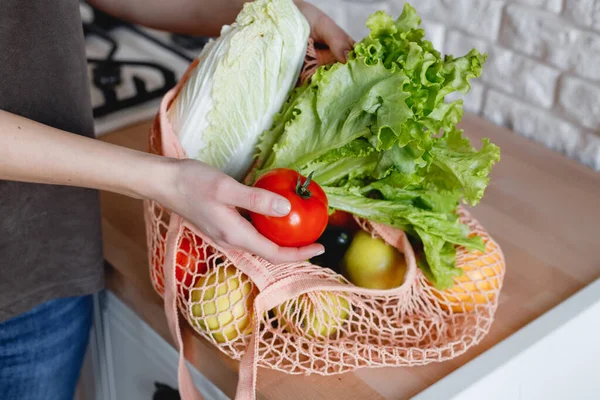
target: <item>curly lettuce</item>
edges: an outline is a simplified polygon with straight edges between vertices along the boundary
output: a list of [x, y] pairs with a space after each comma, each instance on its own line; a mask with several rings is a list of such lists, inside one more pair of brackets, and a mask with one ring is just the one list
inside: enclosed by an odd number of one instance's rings
[[436, 287], [445, 288], [453, 284], [452, 278], [463, 273], [456, 266], [456, 246], [483, 250], [482, 238], [469, 236], [469, 229], [459, 222], [455, 209], [461, 203], [475, 205], [480, 201], [489, 182], [489, 174], [494, 163], [500, 160], [499, 148], [485, 139], [480, 150], [475, 149], [456, 126], [463, 116], [463, 100], [448, 102], [444, 97], [455, 92], [467, 93], [470, 89], [470, 80], [480, 76], [487, 56], [474, 49], [462, 57], [442, 56], [424, 36], [420, 19], [411, 5], [405, 4], [403, 12], [396, 20], [382, 11], [372, 14], [365, 22], [371, 33], [355, 45], [346, 62], [320, 67], [308, 82], [294, 90], [274, 120], [272, 128], [263, 133], [258, 149], [259, 168], [254, 171], [254, 176], [278, 167], [292, 168], [306, 175], [313, 172], [313, 177], [325, 190], [331, 207], [405, 230], [424, 252], [418, 265]]

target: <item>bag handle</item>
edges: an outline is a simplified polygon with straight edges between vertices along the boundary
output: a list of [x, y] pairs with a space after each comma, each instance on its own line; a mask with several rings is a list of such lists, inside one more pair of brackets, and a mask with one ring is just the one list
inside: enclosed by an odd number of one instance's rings
[[188, 67], [184, 74], [174, 87], [167, 92], [162, 99], [159, 106], [160, 130], [162, 149], [162, 156], [182, 159], [187, 158], [185, 151], [181, 145], [179, 140], [168, 117], [167, 111], [175, 98], [191, 74], [198, 64], [200, 60], [197, 57]]
[[184, 352], [184, 348], [180, 325], [177, 303], [176, 257], [177, 250], [183, 229], [183, 219], [178, 215], [172, 213], [166, 237], [166, 251], [164, 269], [165, 282], [164, 305], [165, 312], [171, 334], [175, 341], [175, 345], [179, 352], [178, 375], [178, 383], [179, 389], [182, 399], [187, 400], [202, 400], [202, 397], [194, 383], [187, 365]]

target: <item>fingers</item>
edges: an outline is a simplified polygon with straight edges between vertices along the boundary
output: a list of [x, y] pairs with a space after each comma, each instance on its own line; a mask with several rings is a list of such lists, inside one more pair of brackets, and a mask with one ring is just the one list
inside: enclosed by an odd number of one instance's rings
[[224, 236], [221, 245], [238, 248], [259, 256], [274, 264], [278, 264], [290, 262], [304, 261], [323, 253], [324, 249], [322, 245], [317, 243], [307, 246], [298, 248], [292, 247], [281, 247], [264, 237], [246, 220], [239, 215], [235, 211], [231, 210], [232, 215], [227, 219], [228, 231]]
[[267, 190], [252, 187], [241, 184], [233, 179], [223, 178], [217, 185], [215, 196], [218, 201], [227, 205], [240, 208], [261, 214], [271, 216], [285, 216], [291, 211], [291, 204], [286, 198]]
[[305, 16], [311, 27], [311, 36], [316, 42], [320, 42], [328, 46], [337, 61], [345, 62], [347, 58], [347, 53], [352, 50], [354, 42], [351, 37], [328, 16], [316, 7], [309, 3], [303, 2], [299, 5], [301, 11]]
[[344, 62], [346, 61], [348, 52], [352, 50], [353, 41], [332, 19], [324, 14], [323, 13], [314, 27], [313, 32], [316, 41], [321, 41], [327, 45], [335, 57], [337, 61]]

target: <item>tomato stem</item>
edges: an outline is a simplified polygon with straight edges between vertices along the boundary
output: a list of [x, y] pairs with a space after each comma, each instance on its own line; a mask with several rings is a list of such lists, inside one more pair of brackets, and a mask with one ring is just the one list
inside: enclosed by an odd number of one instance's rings
[[311, 181], [314, 171], [308, 175], [308, 176], [306, 180], [302, 185], [301, 180], [300, 176], [298, 178], [296, 186], [296, 193], [301, 197], [304, 199], [309, 199], [312, 195], [312, 194], [308, 188], [309, 185]]

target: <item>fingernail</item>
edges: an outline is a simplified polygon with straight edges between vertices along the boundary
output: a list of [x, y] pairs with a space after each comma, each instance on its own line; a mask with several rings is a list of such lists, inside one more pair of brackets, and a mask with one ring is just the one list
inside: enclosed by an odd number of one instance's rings
[[321, 255], [325, 253], [325, 249], [323, 247], [322, 249], [318, 251], [315, 255], [316, 256], [317, 256]]
[[344, 59], [348, 60], [347, 59], [348, 55], [350, 51], [351, 50], [345, 50], [343, 54], [344, 54]]
[[283, 216], [288, 215], [291, 209], [291, 205], [289, 201], [285, 199], [279, 198], [278, 197], [273, 204], [272, 208], [274, 212]]

